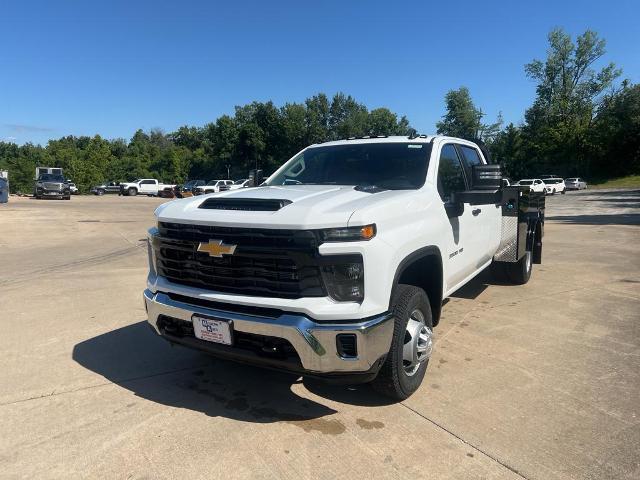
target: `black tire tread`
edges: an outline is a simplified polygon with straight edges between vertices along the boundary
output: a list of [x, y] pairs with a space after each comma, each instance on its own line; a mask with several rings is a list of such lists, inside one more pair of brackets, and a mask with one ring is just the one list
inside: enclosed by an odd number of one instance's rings
[[[424, 296], [424, 303], [429, 306], [428, 298], [423, 289], [410, 285], [401, 284], [397, 286], [391, 303], [392, 307], [391, 312], [394, 317], [394, 331], [390, 351], [377, 376], [372, 383], [373, 389], [383, 395], [399, 400], [403, 400], [409, 397], [413, 392], [407, 392], [401, 384], [398, 374], [403, 365], [398, 365], [398, 359], [393, 354], [393, 348], [399, 340], [398, 336], [404, 337], [406, 328], [404, 324], [405, 320], [411, 312], [408, 311], [410, 301], [414, 296], [419, 295]], [[425, 316], [427, 321], [432, 323], [432, 319], [430, 309]], [[433, 328], [431, 323], [428, 327]]]

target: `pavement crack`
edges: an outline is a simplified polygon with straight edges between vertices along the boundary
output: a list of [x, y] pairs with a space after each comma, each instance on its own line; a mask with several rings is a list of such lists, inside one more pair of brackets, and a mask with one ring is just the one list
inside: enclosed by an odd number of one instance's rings
[[521, 478], [527, 480], [531, 480], [516, 468], [509, 465], [495, 456], [485, 451], [461, 437], [461, 436], [448, 429], [444, 426], [435, 421], [411, 407], [402, 402], [399, 404], [443, 431], [454, 437], [477, 452], [481, 454], [517, 475]]

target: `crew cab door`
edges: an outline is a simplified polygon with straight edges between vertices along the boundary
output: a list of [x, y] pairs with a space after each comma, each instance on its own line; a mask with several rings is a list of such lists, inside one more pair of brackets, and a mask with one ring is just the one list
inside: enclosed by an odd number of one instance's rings
[[[476, 253], [478, 260], [481, 265], [491, 260], [498, 247], [500, 242], [502, 215], [501, 208], [494, 203], [486, 204], [474, 205], [470, 207], [474, 216], [474, 227], [479, 237], [475, 239], [477, 244], [477, 249]], [[477, 148], [469, 145], [457, 144], [457, 148], [465, 168], [467, 179], [471, 179], [473, 165], [482, 165], [487, 163], [480, 152]]]
[[474, 211], [475, 207], [464, 203], [462, 212], [456, 211], [456, 205], [454, 201], [455, 193], [468, 190], [464, 168], [455, 145], [451, 143], [442, 144], [439, 154], [439, 160], [437, 176], [437, 186], [442, 202], [442, 207], [448, 218], [450, 226], [446, 231], [443, 246], [442, 258], [445, 277], [448, 289], [460, 283], [477, 269], [478, 259], [478, 251], [482, 249], [483, 240], [478, 237], [478, 220]]
[[157, 193], [157, 181], [149, 179], [145, 179], [140, 182], [140, 187], [139, 192], [145, 194], [153, 194]]

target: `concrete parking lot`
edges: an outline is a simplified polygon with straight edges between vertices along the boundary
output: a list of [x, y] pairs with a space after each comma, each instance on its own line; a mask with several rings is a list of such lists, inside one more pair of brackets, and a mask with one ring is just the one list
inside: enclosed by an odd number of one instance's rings
[[142, 197], [75, 197], [70, 201], [43, 201], [12, 197], [0, 212], [0, 478], [291, 478], [576, 479], [639, 479], [640, 467], [640, 190], [574, 192], [549, 198], [543, 260], [527, 286], [496, 285], [484, 274], [445, 304], [433, 356], [422, 388], [407, 401], [391, 405], [367, 387], [330, 386], [284, 374], [219, 361], [179, 347], [172, 348], [148, 329], [141, 297], [147, 269], [145, 230], [153, 224], [153, 208], [164, 200]]

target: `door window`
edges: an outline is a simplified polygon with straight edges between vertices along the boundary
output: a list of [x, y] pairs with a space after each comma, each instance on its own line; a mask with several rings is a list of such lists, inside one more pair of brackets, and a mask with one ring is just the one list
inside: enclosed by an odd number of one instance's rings
[[475, 148], [463, 145], [458, 145], [466, 162], [470, 169], [474, 165], [481, 165], [482, 163], [481, 159], [478, 152]]
[[439, 193], [444, 203], [451, 202], [453, 193], [466, 190], [465, 178], [463, 169], [455, 148], [453, 144], [447, 144], [442, 147], [439, 162], [437, 184]]
[[152, 185], [156, 183], [152, 180], [143, 180], [141, 183], [141, 185], [149, 185], [151, 184]]

